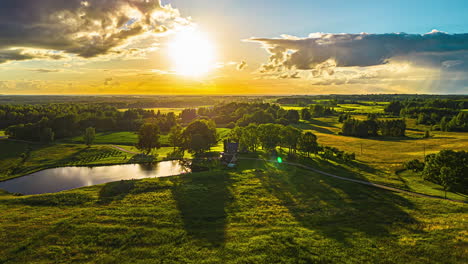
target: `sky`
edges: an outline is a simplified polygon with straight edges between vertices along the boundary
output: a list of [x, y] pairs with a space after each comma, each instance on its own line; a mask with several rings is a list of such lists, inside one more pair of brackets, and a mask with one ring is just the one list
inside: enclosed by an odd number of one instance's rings
[[467, 94], [468, 87], [468, 2], [455, 0], [436, 1], [426, 0], [399, 1], [275, 0], [161, 0], [1, 0], [0, 5], [0, 94], [317, 94], [420, 93]]

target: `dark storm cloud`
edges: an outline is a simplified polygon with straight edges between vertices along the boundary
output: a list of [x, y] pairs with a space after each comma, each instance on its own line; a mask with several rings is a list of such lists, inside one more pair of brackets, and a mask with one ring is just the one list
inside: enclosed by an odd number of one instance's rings
[[36, 59], [47, 59], [56, 60], [61, 59], [66, 57], [63, 54], [55, 52], [45, 51], [40, 50], [20, 49], [0, 49], [0, 64], [5, 62], [12, 61], [18, 61]]
[[266, 72], [280, 72], [293, 69], [304, 70], [312, 70], [313, 75], [320, 75], [325, 72], [329, 75], [333, 74], [334, 67], [373, 66], [385, 64], [392, 60], [409, 61], [419, 65], [434, 67], [443, 67], [453, 70], [468, 70], [468, 34], [449, 34], [435, 30], [429, 33], [421, 35], [417, 34], [396, 33], [384, 34], [335, 34], [315, 33], [306, 38], [300, 38], [285, 36], [281, 39], [253, 38], [248, 41], [261, 42], [271, 55], [268, 63], [263, 65], [261, 71]]
[[10, 60], [21, 60], [30, 59], [26, 56], [22, 56], [20, 52], [13, 54], [8, 54], [7, 50], [13, 47], [22, 47], [64, 51], [84, 57], [92, 57], [108, 53], [113, 49], [125, 43], [129, 38], [150, 32], [157, 33], [163, 32], [174, 23], [180, 23], [184, 21], [178, 18], [177, 10], [162, 6], [159, 0], [33, 0], [1, 0], [0, 5], [0, 62]]

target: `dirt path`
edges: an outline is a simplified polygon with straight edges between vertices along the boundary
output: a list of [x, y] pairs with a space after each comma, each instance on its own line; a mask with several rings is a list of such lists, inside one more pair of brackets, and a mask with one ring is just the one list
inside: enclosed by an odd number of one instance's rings
[[[461, 203], [468, 203], [460, 200], [448, 199], [436, 196], [428, 195], [410, 191], [400, 189], [383, 185], [360, 180], [343, 177], [316, 169], [302, 164], [290, 162], [283, 162], [283, 164], [291, 165], [307, 169], [326, 176], [335, 178], [346, 181], [353, 182], [374, 187], [391, 191], [407, 194], [418, 197], [436, 199], [449, 201]], [[241, 160], [255, 160], [267, 162], [277, 162], [268, 160], [253, 158], [238, 158]]]
[[127, 150], [118, 146], [114, 145], [111, 146], [111, 147], [121, 151], [124, 152], [131, 154], [141, 154], [139, 153]]

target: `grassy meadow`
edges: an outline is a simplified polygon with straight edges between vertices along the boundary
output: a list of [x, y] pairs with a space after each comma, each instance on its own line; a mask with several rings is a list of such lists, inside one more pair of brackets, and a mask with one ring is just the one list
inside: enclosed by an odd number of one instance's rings
[[[463, 263], [468, 259], [468, 205], [443, 200], [416, 197], [340, 180], [294, 166], [256, 160], [240, 160], [237, 168], [229, 170], [217, 165], [210, 171], [171, 177], [115, 182], [51, 194], [35, 195], [10, 194], [0, 190], [0, 263]], [[343, 177], [388, 185], [415, 192], [442, 197], [444, 193], [441, 186], [424, 181], [418, 173], [402, 170], [402, 163], [444, 149], [468, 150], [468, 133], [431, 131], [431, 138], [423, 138], [427, 126], [417, 125], [415, 119], [407, 119], [407, 136], [402, 138], [359, 138], [339, 135], [341, 128], [337, 115], [303, 121], [293, 126], [317, 134], [319, 144], [336, 147], [341, 150], [356, 153], [356, 161], [345, 163], [338, 160], [326, 160], [317, 156], [288, 158], [286, 149], [278, 147], [279, 155], [286, 161], [296, 162]], [[168, 135], [161, 135], [162, 147], [147, 156], [138, 154], [136, 132], [107, 132], [96, 134], [95, 144], [90, 147], [83, 145], [82, 137], [67, 138], [48, 145], [0, 139], [0, 181], [52, 167], [102, 165], [153, 162], [167, 159], [192, 158], [189, 153], [180, 154], [169, 146]], [[382, 113], [385, 103], [341, 104], [335, 110], [341, 111]], [[231, 132], [229, 128], [217, 128], [219, 143], [210, 150], [217, 153], [223, 150], [222, 140]], [[254, 154], [241, 154], [242, 157], [259, 158], [269, 160], [274, 158], [260, 150]], [[468, 196], [448, 191], [447, 198], [468, 202]], [[302, 109], [296, 106], [284, 106], [285, 109]], [[355, 118], [366, 118], [363, 114]]]
[[[420, 175], [412, 174], [412, 177], [402, 177], [398, 172], [402, 170], [404, 162], [414, 159], [424, 160], [424, 156], [432, 153], [436, 153], [445, 149], [450, 149], [458, 151], [464, 150], [468, 150], [468, 134], [460, 132], [453, 132], [431, 131], [431, 138], [423, 138], [427, 126], [417, 125], [414, 119], [407, 119], [407, 137], [399, 138], [383, 137], [367, 138], [363, 138], [344, 136], [338, 134], [341, 130], [341, 123], [339, 123], [337, 117], [324, 117], [322, 118], [316, 118], [311, 121], [303, 121], [295, 127], [311, 131], [317, 135], [319, 144], [335, 147], [346, 152], [355, 153], [357, 162], [362, 164], [367, 167], [372, 169], [367, 171], [359, 169], [355, 172], [365, 174], [370, 181], [389, 185], [413, 191], [441, 196], [444, 195], [441, 187], [431, 183], [422, 181]], [[454, 199], [465, 200], [467, 196], [456, 194], [450, 194], [449, 196]]]
[[[343, 112], [372, 113], [384, 113], [384, 110], [385, 106], [389, 103], [385, 102], [361, 102], [364, 104], [339, 104], [335, 106], [331, 106], [335, 111], [339, 112]], [[305, 107], [300, 106], [288, 105], [284, 105], [281, 107], [287, 110], [297, 110], [299, 111]]]
[[[121, 145], [134, 146], [138, 141], [138, 136], [136, 132], [129, 132], [125, 131], [123, 132], [104, 132], [96, 133], [96, 137], [94, 143], [95, 144], [100, 144]], [[83, 136], [77, 136], [69, 139], [62, 140], [60, 141], [66, 143], [83, 144]], [[162, 146], [170, 146], [169, 138], [168, 134], [160, 134], [160, 142]], [[221, 139], [227, 136], [230, 130], [231, 129], [225, 128], [217, 128], [218, 137]]]
[[116, 182], [52, 194], [29, 196], [14, 196], [6, 193], [0, 194], [0, 209], [2, 213], [0, 220], [0, 263], [88, 263], [325, 263], [464, 263], [467, 257], [467, 205], [444, 201], [411, 197], [326, 177], [316, 173], [284, 165], [273, 165], [258, 161], [241, 161], [239, 169], [231, 171], [213, 171], [166, 178]]

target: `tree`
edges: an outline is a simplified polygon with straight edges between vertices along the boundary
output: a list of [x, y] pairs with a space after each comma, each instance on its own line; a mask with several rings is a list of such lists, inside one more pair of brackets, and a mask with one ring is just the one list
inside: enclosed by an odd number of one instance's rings
[[274, 124], [262, 124], [258, 126], [258, 136], [260, 144], [261, 145], [263, 149], [269, 150], [273, 150], [277, 147], [281, 140], [280, 136], [281, 126], [282, 125]]
[[285, 146], [289, 148], [289, 154], [291, 154], [296, 151], [298, 143], [301, 137], [301, 130], [298, 129], [291, 126], [286, 126], [281, 129], [281, 141]]
[[303, 134], [302, 134], [300, 138], [299, 145], [299, 150], [306, 153], [308, 158], [310, 155], [310, 153], [317, 153], [318, 148], [317, 137], [316, 135], [311, 132], [307, 132]]
[[92, 145], [95, 139], [95, 128], [92, 127], [88, 127], [85, 131], [84, 135], [83, 136], [84, 142], [89, 148]]
[[430, 136], [430, 131], [428, 130], [426, 130], [424, 136], [424, 138], [429, 138]]
[[249, 124], [246, 128], [242, 128], [240, 136], [239, 142], [241, 146], [249, 151], [254, 152], [256, 151], [259, 143], [258, 126], [254, 124]]
[[468, 189], [468, 152], [463, 151], [443, 150], [436, 154], [431, 154], [426, 156], [424, 169], [422, 174], [424, 179], [433, 182], [442, 186], [447, 190], [451, 189], [462, 192], [466, 192]]
[[308, 108], [304, 108], [302, 109], [301, 110], [301, 118], [304, 120], [311, 120], [311, 114]]
[[160, 144], [159, 140], [160, 136], [160, 132], [159, 128], [157, 124], [151, 123], [144, 123], [140, 128], [138, 132], [138, 142], [136, 146], [139, 150], [144, 151], [145, 151], [147, 155], [154, 149], [160, 148]]
[[182, 122], [186, 123], [191, 121], [197, 117], [196, 109], [185, 109], [181, 112], [180, 116], [182, 120]]
[[404, 163], [404, 165], [405, 169], [414, 171], [415, 172], [419, 172], [423, 170], [424, 168], [424, 163], [418, 160], [419, 159], [413, 159], [415, 160], [408, 161]]
[[396, 116], [398, 116], [400, 113], [403, 107], [403, 105], [398, 101], [393, 101], [385, 107], [384, 111], [387, 113], [391, 113]]
[[440, 170], [440, 183], [444, 190], [445, 196], [446, 199], [447, 197], [447, 190], [449, 190], [454, 187], [457, 182], [457, 176], [455, 172], [451, 168], [443, 166]]
[[252, 123], [258, 124], [273, 123], [274, 119], [273, 115], [267, 112], [262, 110], [258, 110], [251, 114], [245, 114], [242, 118], [237, 121], [237, 125], [240, 126], [246, 126]]
[[182, 128], [180, 125], [176, 125], [172, 127], [169, 133], [169, 141], [172, 146], [173, 146], [174, 150], [179, 146], [181, 145], [182, 137]]
[[195, 120], [188, 125], [184, 130], [182, 134], [184, 148], [190, 152], [195, 154], [199, 154], [209, 150], [212, 147], [216, 145], [217, 141], [217, 136], [216, 127], [213, 121], [209, 120]]
[[290, 124], [294, 124], [299, 123], [300, 117], [299, 112], [296, 110], [287, 110], [285, 117], [288, 121]]
[[53, 142], [54, 140], [55, 134], [52, 130], [51, 128], [47, 128], [47, 127], [42, 129], [40, 137], [41, 137], [41, 142], [46, 143], [48, 144]]

